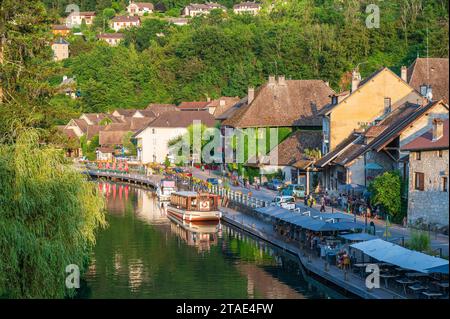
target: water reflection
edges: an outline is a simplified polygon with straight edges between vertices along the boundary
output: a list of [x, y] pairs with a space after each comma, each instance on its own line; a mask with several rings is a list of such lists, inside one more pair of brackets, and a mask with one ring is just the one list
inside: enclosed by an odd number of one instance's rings
[[340, 296], [330, 289], [304, 279], [299, 272], [295, 262], [288, 256], [265, 243], [254, 239], [230, 227], [216, 223], [187, 223], [173, 218], [169, 220], [165, 208], [151, 192], [124, 184], [99, 183], [99, 190], [107, 199], [108, 221], [109, 227], [99, 233], [91, 262], [80, 297], [85, 298], [299, 298], [339, 298]]

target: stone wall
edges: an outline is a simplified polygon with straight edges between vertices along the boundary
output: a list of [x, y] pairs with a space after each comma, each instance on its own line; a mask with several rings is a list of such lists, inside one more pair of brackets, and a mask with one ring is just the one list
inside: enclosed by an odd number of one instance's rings
[[[436, 229], [443, 229], [448, 231], [449, 219], [449, 203], [448, 192], [443, 192], [442, 177], [447, 177], [447, 188], [448, 190], [449, 162], [449, 151], [444, 149], [442, 158], [437, 156], [437, 151], [421, 152], [421, 160], [416, 160], [413, 151], [410, 155], [410, 169], [409, 184], [408, 207], [408, 223], [422, 228], [430, 226]], [[415, 172], [419, 172], [424, 173], [424, 191], [415, 190]]]

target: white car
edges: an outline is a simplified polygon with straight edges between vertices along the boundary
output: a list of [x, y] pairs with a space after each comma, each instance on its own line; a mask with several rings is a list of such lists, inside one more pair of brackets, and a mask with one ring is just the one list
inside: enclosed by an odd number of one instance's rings
[[284, 208], [289, 210], [293, 210], [296, 208], [295, 203], [295, 198], [292, 196], [276, 196], [273, 200], [271, 204], [272, 206], [276, 206]]

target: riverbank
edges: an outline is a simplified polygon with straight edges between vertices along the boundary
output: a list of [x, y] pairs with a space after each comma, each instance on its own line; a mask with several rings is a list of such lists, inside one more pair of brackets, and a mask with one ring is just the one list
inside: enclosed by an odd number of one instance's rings
[[241, 213], [236, 210], [225, 207], [221, 207], [223, 221], [232, 225], [244, 231], [286, 251], [298, 257], [300, 263], [307, 275], [312, 275], [317, 276], [338, 287], [352, 294], [365, 299], [405, 299], [405, 297], [393, 291], [382, 288], [368, 290], [365, 285], [365, 280], [352, 272], [346, 272], [341, 270], [334, 266], [326, 266], [324, 260], [316, 257], [310, 252], [302, 249], [293, 243], [287, 242], [275, 235], [270, 224], [264, 222], [254, 217]]

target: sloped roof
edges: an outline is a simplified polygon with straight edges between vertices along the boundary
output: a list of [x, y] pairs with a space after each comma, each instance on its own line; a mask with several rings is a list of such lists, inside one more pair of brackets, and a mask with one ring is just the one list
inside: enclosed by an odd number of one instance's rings
[[116, 112], [120, 114], [122, 116], [126, 117], [130, 117], [138, 110], [134, 109], [117, 109], [113, 111], [113, 113]]
[[[326, 155], [316, 162], [316, 166], [323, 167], [332, 161], [333, 163], [345, 166], [349, 164], [354, 160], [367, 151], [372, 150], [379, 151], [397, 137], [408, 127], [433, 107], [441, 102], [431, 102], [425, 105], [420, 105], [406, 102], [385, 117], [386, 118], [370, 128], [364, 133], [353, 133], [334, 150]], [[364, 137], [372, 137], [374, 138], [366, 145]], [[379, 131], [378, 135], [374, 134]]]
[[222, 113], [215, 118], [218, 120], [223, 121], [227, 119], [232, 117], [239, 109], [246, 106], [247, 104], [248, 97], [241, 98], [238, 102], [233, 105], [227, 110]]
[[112, 145], [121, 145], [123, 140], [123, 137], [130, 131], [128, 130], [101, 130], [99, 133], [99, 143], [101, 146]]
[[246, 8], [259, 8], [261, 7], [261, 3], [253, 2], [243, 2], [241, 3], [236, 4], [232, 7], [235, 9], [248, 7]]
[[99, 133], [102, 128], [102, 126], [98, 125], [89, 125], [86, 132], [86, 138], [89, 140], [96, 135], [99, 134]]
[[136, 16], [117, 16], [110, 20], [114, 23], [115, 22], [132, 22], [137, 23], [135, 22], [140, 22], [140, 18]]
[[76, 125], [77, 126], [78, 126], [83, 133], [86, 133], [88, 124], [87, 123], [85, 120], [79, 119], [73, 119], [73, 121]]
[[[304, 154], [305, 149], [320, 149], [322, 140], [322, 131], [316, 130], [300, 130], [295, 132], [271, 150], [269, 154], [261, 158], [261, 163], [273, 165], [286, 166], [295, 166], [297, 163], [306, 161], [309, 162], [314, 162]], [[249, 161], [250, 163], [255, 162], [254, 158]]]
[[213, 127], [215, 124], [215, 120], [213, 116], [209, 112], [205, 111], [182, 111], [184, 112], [176, 111], [169, 111], [159, 116], [159, 117], [149, 124], [149, 126], [154, 127], [187, 127], [193, 123], [193, 121], [201, 121], [201, 123], [209, 127]]
[[328, 103], [330, 95], [335, 93], [323, 80], [285, 80], [266, 83], [255, 92], [255, 96], [252, 102], [236, 111], [229, 119], [225, 120], [223, 124], [227, 126], [242, 128], [251, 127], [278, 127], [301, 126], [321, 126], [321, 119], [317, 116], [319, 111]]
[[449, 149], [449, 121], [448, 119], [443, 122], [444, 127], [443, 136], [438, 139], [433, 140], [433, 131], [432, 129], [420, 136], [410, 142], [403, 147], [402, 146], [402, 151], [426, 150]]
[[326, 165], [340, 154], [342, 153], [354, 143], [359, 138], [361, 138], [359, 134], [355, 133], [352, 133], [344, 140], [338, 145], [336, 147], [334, 150], [326, 154], [316, 161], [315, 165], [319, 167], [323, 167]]
[[124, 37], [125, 36], [121, 33], [102, 33], [97, 35], [97, 38], [102, 39], [123, 39]]
[[181, 110], [201, 110], [206, 109], [209, 102], [195, 101], [191, 101], [193, 102], [183, 102], [178, 105], [178, 108]]
[[154, 7], [153, 3], [145, 2], [134, 2], [135, 5], [137, 5], [137, 7], [141, 9], [146, 8], [153, 10], [154, 8]]
[[159, 116], [164, 113], [170, 111], [177, 111], [179, 110], [176, 105], [172, 104], [166, 104], [150, 103], [145, 110], [149, 110], [153, 112], [156, 116]]
[[136, 111], [133, 116], [135, 116], [138, 112], [145, 117], [152, 118], [156, 118], [157, 116], [152, 110], [146, 109], [142, 109], [144, 110], [136, 110]]
[[438, 100], [443, 99], [445, 103], [449, 103], [449, 58], [417, 58], [408, 69], [407, 75], [408, 83], [419, 92], [420, 90], [420, 86], [424, 84], [428, 84], [432, 86], [433, 100]]
[[221, 97], [218, 99], [212, 100], [212, 101], [208, 103], [207, 107], [214, 107], [215, 109], [213, 114], [216, 118], [232, 107], [234, 105], [239, 102], [240, 98], [238, 97]]

